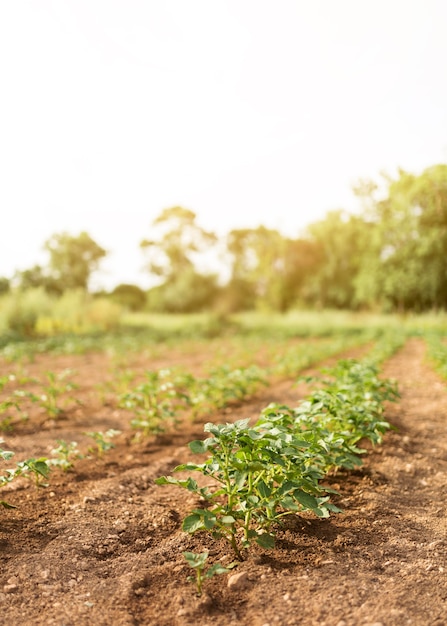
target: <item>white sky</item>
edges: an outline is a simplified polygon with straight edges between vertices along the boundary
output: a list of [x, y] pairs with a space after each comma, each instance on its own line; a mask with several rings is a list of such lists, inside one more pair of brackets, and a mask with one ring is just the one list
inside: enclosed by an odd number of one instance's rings
[[392, 173], [399, 166], [416, 173], [433, 164], [447, 161], [447, 4], [446, 0], [115, 0], [0, 0], [0, 277], [44, 260], [40, 251], [45, 240], [55, 232], [85, 230], [111, 253], [96, 283], [109, 287], [121, 282], [149, 283], [141, 269], [145, 261], [138, 242], [150, 234], [150, 222], [165, 208], [179, 204], [196, 212], [199, 224], [222, 235], [235, 227], [257, 227], [260, 223], [296, 237], [304, 225], [323, 217], [328, 209], [355, 207], [351, 186], [360, 177], [376, 178], [382, 169]]

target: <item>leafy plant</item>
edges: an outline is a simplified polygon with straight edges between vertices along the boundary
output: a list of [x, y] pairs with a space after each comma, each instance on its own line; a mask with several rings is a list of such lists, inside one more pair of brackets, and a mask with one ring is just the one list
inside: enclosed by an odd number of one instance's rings
[[188, 580], [195, 583], [198, 595], [201, 596], [204, 581], [213, 577], [214, 575], [228, 573], [230, 569], [223, 566], [219, 563], [216, 563], [207, 569], [205, 570], [206, 565], [209, 553], [206, 551], [202, 553], [195, 553], [184, 551], [183, 555], [189, 566], [195, 570], [195, 576], [188, 577]]
[[43, 393], [37, 399], [39, 405], [46, 409], [49, 416], [54, 418], [58, 416], [63, 410], [59, 403], [60, 396], [77, 388], [75, 383], [66, 380], [74, 371], [67, 369], [59, 373], [49, 371], [45, 373], [48, 382], [46, 386], [42, 388]]
[[194, 509], [183, 521], [183, 530], [192, 533], [206, 531], [216, 538], [223, 537], [229, 542], [238, 558], [242, 558], [241, 549], [248, 548], [254, 541], [265, 548], [274, 548], [275, 528], [285, 516], [308, 510], [320, 517], [328, 517], [330, 513], [340, 510], [328, 500], [331, 489], [321, 485], [320, 480], [330, 471], [340, 467], [351, 468], [362, 463], [359, 457], [364, 451], [355, 444], [366, 437], [376, 444], [389, 425], [382, 417], [384, 400], [396, 400], [397, 390], [394, 383], [377, 378], [377, 368], [371, 364], [344, 359], [331, 371], [332, 378], [320, 382], [322, 388], [314, 390], [308, 399], [295, 408], [271, 405], [264, 410], [256, 423], [251, 427], [248, 419], [220, 425], [209, 423], [203, 428], [213, 436], [203, 441], [193, 441], [189, 445], [192, 452], [208, 456], [203, 463], [187, 463], [176, 467], [174, 471], [198, 472], [213, 481], [210, 485], [200, 486], [193, 478], [181, 479], [163, 476], [156, 480], [157, 484], [175, 484], [197, 495], [207, 504], [206, 508]]
[[75, 441], [69, 442], [62, 440], [57, 440], [57, 446], [51, 450], [52, 457], [46, 462], [49, 464], [58, 467], [64, 471], [67, 471], [73, 467], [73, 460], [83, 458], [83, 456], [78, 449], [78, 443]]
[[166, 369], [157, 371], [145, 371], [146, 380], [127, 393], [121, 395], [119, 399], [119, 406], [133, 412], [135, 416], [131, 421], [131, 426], [136, 429], [144, 436], [165, 431], [167, 422], [175, 422], [177, 412], [186, 407], [189, 400], [188, 395], [179, 389], [171, 370]]
[[[5, 461], [10, 460], [14, 456], [14, 452], [6, 450], [0, 448], [0, 458]], [[8, 509], [17, 508], [4, 500], [0, 500], [0, 506]], [[8, 482], [4, 477], [0, 477], [0, 486], [2, 486]], [[4, 445], [4, 440], [0, 438], [0, 445]]]
[[48, 487], [47, 479], [49, 478], [50, 470], [47, 457], [41, 457], [37, 459], [31, 458], [18, 463], [16, 471], [17, 475], [22, 475], [33, 480], [36, 487]]
[[113, 438], [121, 433], [121, 431], [113, 429], [108, 429], [105, 433], [100, 431], [84, 433], [93, 439], [96, 445], [95, 447], [90, 447], [87, 451], [96, 453], [98, 457], [102, 457], [104, 453], [111, 449], [115, 447], [115, 445], [112, 441]]
[[[49, 417], [54, 418], [58, 417], [63, 411], [61, 403], [61, 397], [66, 401], [65, 394], [78, 388], [74, 383], [65, 379], [72, 374], [74, 370], [66, 369], [61, 372], [57, 373], [50, 371], [46, 372], [47, 383], [42, 385], [41, 393], [39, 394], [20, 389], [15, 390], [13, 397], [23, 399], [28, 398], [33, 402], [45, 409]], [[75, 399], [75, 402], [80, 403], [79, 399]]]

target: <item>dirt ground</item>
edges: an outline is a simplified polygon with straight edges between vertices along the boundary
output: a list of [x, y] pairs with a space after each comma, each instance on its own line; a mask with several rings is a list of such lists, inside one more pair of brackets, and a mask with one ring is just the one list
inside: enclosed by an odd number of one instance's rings
[[[102, 458], [78, 459], [72, 472], [53, 471], [49, 488], [37, 489], [27, 482], [11, 483], [11, 489], [3, 489], [2, 498], [20, 506], [14, 510], [2, 510], [0, 530], [0, 623], [10, 626], [142, 626], [313, 625], [324, 626], [439, 626], [447, 624], [447, 387], [425, 361], [425, 343], [414, 338], [383, 366], [384, 375], [398, 380], [402, 400], [387, 407], [387, 418], [397, 428], [386, 435], [384, 443], [365, 457], [364, 465], [356, 471], [341, 472], [331, 481], [341, 494], [333, 500], [344, 511], [324, 521], [305, 514], [291, 518], [277, 536], [277, 549], [269, 551], [256, 547], [234, 571], [207, 581], [204, 594], [199, 599], [187, 577], [190, 572], [181, 552], [209, 550], [211, 560], [227, 564], [234, 559], [228, 547], [202, 535], [189, 536], [180, 530], [183, 517], [196, 505], [195, 498], [174, 487], [158, 487], [153, 480], [191, 458], [186, 443], [203, 436], [203, 423], [186, 421], [175, 433], [131, 444], [129, 431], [124, 429], [122, 411], [99, 401], [96, 386], [107, 370], [103, 355], [64, 357], [41, 356], [26, 368], [31, 374], [68, 367], [76, 368], [83, 405], [70, 407], [65, 415], [54, 421], [38, 413], [6, 435], [3, 447], [15, 451], [18, 458], [47, 453], [59, 437], [86, 446], [85, 430], [123, 429], [115, 447]], [[203, 421], [219, 422], [257, 415], [270, 401], [297, 404], [300, 391], [288, 381], [260, 390], [252, 400], [206, 417]], [[199, 353], [191, 356], [190, 363], [202, 363], [206, 356]], [[159, 367], [159, 357], [145, 367]]]

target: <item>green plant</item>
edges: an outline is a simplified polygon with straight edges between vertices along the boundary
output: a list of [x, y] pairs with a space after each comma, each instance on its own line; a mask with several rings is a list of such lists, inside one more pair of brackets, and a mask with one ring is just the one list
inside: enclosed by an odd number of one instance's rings
[[59, 373], [49, 371], [45, 373], [48, 383], [43, 389], [43, 393], [38, 398], [38, 402], [47, 412], [50, 417], [54, 418], [60, 415], [63, 410], [59, 403], [60, 396], [77, 388], [76, 384], [65, 379], [73, 374], [73, 370], [69, 369], [66, 369]]
[[243, 400], [251, 395], [262, 385], [267, 385], [266, 372], [260, 368], [254, 365], [232, 369], [226, 365], [213, 369], [206, 378], [198, 378], [191, 382], [189, 388], [190, 400], [194, 414], [201, 413], [208, 413], [217, 408], [218, 409], [225, 407], [232, 401]]
[[231, 567], [227, 568], [218, 563], [216, 563], [207, 569], [205, 570], [209, 553], [206, 551], [202, 553], [195, 553], [184, 551], [183, 555], [189, 566], [195, 570], [195, 576], [188, 577], [188, 580], [195, 583], [198, 595], [201, 596], [204, 581], [209, 579], [216, 575], [227, 573], [230, 571]]
[[369, 363], [359, 363], [353, 360], [344, 360], [331, 370], [331, 379], [320, 381], [321, 388], [313, 391], [309, 398], [294, 409], [284, 406], [271, 405], [264, 410], [256, 423], [251, 427], [247, 418], [230, 424], [206, 424], [204, 430], [213, 436], [203, 441], [193, 441], [189, 445], [192, 452], [208, 456], [203, 463], [189, 463], [178, 466], [174, 471], [198, 472], [214, 481], [210, 485], [200, 486], [193, 478], [181, 479], [163, 476], [156, 480], [157, 485], [175, 484], [197, 495], [207, 504], [206, 508], [195, 509], [184, 519], [182, 529], [188, 532], [207, 531], [215, 538], [222, 537], [228, 540], [238, 558], [242, 558], [241, 549], [249, 547], [253, 541], [265, 548], [274, 548], [276, 526], [281, 523], [283, 517], [308, 510], [320, 517], [328, 517], [330, 513], [340, 510], [329, 501], [329, 494], [334, 492], [320, 483], [327, 473], [340, 467], [351, 468], [362, 463], [359, 457], [364, 451], [355, 445], [363, 438], [368, 438], [374, 443], [378, 443], [389, 425], [382, 417], [384, 400], [396, 400], [397, 390], [393, 382], [380, 380], [377, 375], [377, 368]]
[[196, 471], [215, 480], [217, 487], [200, 487], [195, 480], [189, 478], [185, 481], [167, 477], [157, 479], [157, 484], [176, 484], [196, 494], [209, 504], [209, 508], [195, 509], [184, 520], [182, 529], [191, 533], [201, 530], [208, 530], [215, 537], [222, 537], [228, 540], [238, 558], [242, 558], [241, 548], [247, 548], [254, 541], [265, 548], [274, 548], [274, 534], [269, 532], [273, 523], [279, 521], [286, 515], [302, 510], [311, 510], [321, 517], [327, 517], [330, 510], [339, 510], [327, 501], [327, 490], [318, 485], [318, 479], [323, 476], [316, 466], [307, 461], [318, 452], [322, 452], [322, 448], [314, 436], [298, 438], [278, 423], [270, 425], [265, 422], [261, 427], [249, 427], [249, 419], [221, 425], [205, 424], [204, 431], [212, 433], [212, 437], [203, 441], [195, 441], [188, 444], [194, 453], [211, 455], [201, 464], [190, 463], [178, 466], [175, 471]]
[[41, 457], [37, 459], [32, 458], [22, 461], [17, 464], [17, 475], [22, 475], [33, 480], [36, 487], [47, 487], [48, 485], [47, 481], [50, 473], [50, 468], [48, 464], [48, 459], [45, 457]]
[[176, 413], [187, 406], [189, 399], [188, 395], [179, 388], [181, 383], [177, 381], [170, 369], [155, 371], [145, 371], [146, 380], [127, 393], [122, 394], [119, 398], [119, 406], [133, 412], [135, 416], [131, 421], [132, 428], [136, 429], [144, 436], [165, 431], [167, 423], [176, 421]]
[[62, 440], [56, 440], [57, 446], [51, 450], [52, 457], [46, 462], [49, 464], [60, 468], [65, 472], [72, 468], [74, 460], [83, 458], [83, 456], [78, 449], [78, 445], [76, 441], [69, 442]]
[[[8, 461], [14, 456], [14, 452], [6, 450], [0, 448], [0, 458], [3, 460]], [[9, 509], [17, 508], [4, 500], [0, 500], [0, 506]], [[0, 479], [0, 487], [9, 482], [3, 475]], [[0, 445], [4, 445], [4, 440], [0, 438]]]
[[98, 457], [102, 457], [104, 453], [111, 449], [115, 447], [115, 445], [112, 441], [113, 438], [121, 433], [121, 431], [113, 429], [108, 429], [105, 433], [100, 431], [84, 433], [93, 439], [96, 445], [97, 446], [88, 448], [88, 451], [92, 453], [96, 453]]

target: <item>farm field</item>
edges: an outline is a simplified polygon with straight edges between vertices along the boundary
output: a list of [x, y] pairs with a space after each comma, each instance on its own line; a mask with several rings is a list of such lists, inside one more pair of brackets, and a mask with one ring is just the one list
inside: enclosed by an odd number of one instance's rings
[[[392, 331], [339, 328], [333, 332], [227, 334], [210, 337], [184, 337], [176, 341], [122, 343], [120, 349], [69, 349], [61, 343], [56, 349], [33, 350], [31, 344], [4, 351], [0, 362], [2, 449], [16, 454], [1, 461], [4, 471], [32, 459], [21, 475], [3, 483], [0, 499], [16, 508], [1, 508], [0, 540], [2, 565], [0, 596], [4, 623], [18, 625], [217, 625], [238, 624], [258, 626], [292, 624], [338, 626], [445, 624], [446, 582], [447, 386], [442, 365], [445, 355], [443, 334], [396, 326]], [[185, 533], [181, 523], [194, 510], [213, 510], [196, 492], [154, 482], [162, 476], [191, 477], [187, 470], [173, 474], [176, 465], [200, 462], [187, 443], [211, 436], [203, 431], [205, 423], [222, 424], [249, 418], [252, 426], [269, 403], [297, 407], [319, 382], [296, 380], [347, 359], [365, 360], [380, 345], [379, 378], [397, 380], [400, 396], [395, 403], [385, 400], [384, 418], [393, 426], [376, 446], [361, 438], [363, 464], [330, 469], [320, 483], [336, 491], [329, 501], [343, 512], [318, 517], [310, 505], [283, 518], [282, 524], [274, 524], [275, 547], [269, 549], [253, 540], [237, 557], [225, 537], [213, 538], [209, 532]], [[206, 579], [199, 597], [183, 552], [206, 553], [209, 565], [230, 566], [229, 571]], [[196, 477], [200, 487], [209, 486], [210, 477]]]

